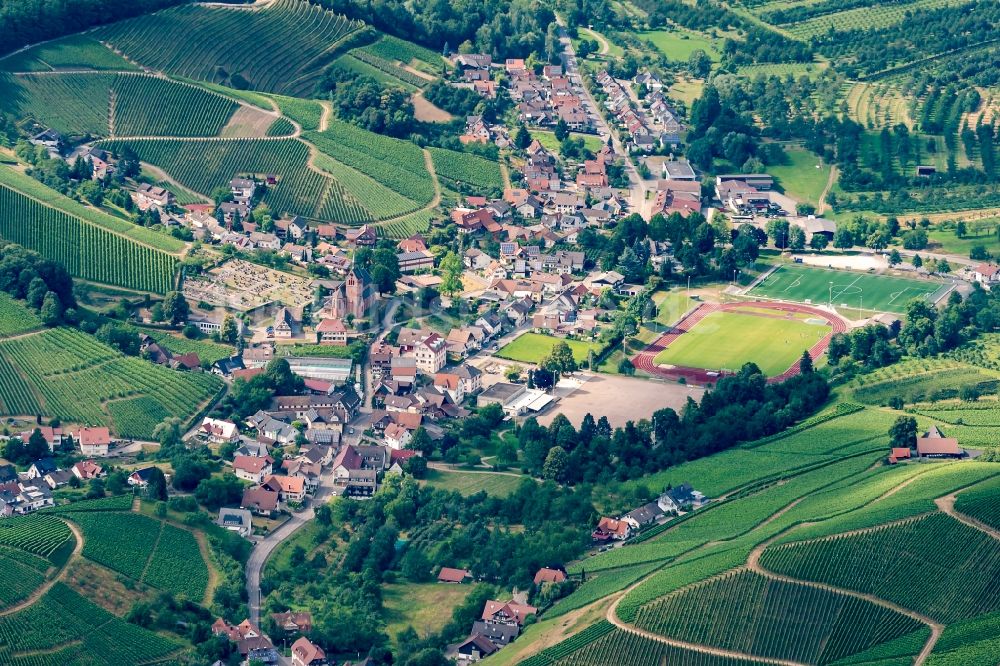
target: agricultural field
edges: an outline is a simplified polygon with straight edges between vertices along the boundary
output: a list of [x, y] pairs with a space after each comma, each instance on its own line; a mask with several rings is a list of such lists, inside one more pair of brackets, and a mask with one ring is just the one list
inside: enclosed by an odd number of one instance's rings
[[383, 587], [383, 615], [386, 620], [386, 633], [394, 638], [409, 626], [416, 628], [421, 637], [440, 631], [450, 619], [450, 615], [441, 610], [453, 608], [461, 604], [473, 589], [472, 585], [445, 585], [434, 583], [396, 583], [388, 584]]
[[343, 163], [324, 153], [317, 153], [314, 157], [314, 165], [334, 177], [353, 197], [362, 202], [375, 219], [387, 219], [411, 213], [420, 207], [418, 203], [404, 196], [364, 173]]
[[522, 477], [508, 473], [477, 472], [469, 471], [444, 471], [429, 469], [424, 479], [424, 483], [439, 489], [458, 492], [464, 496], [468, 496], [480, 492], [484, 492], [488, 495], [498, 497], [505, 497], [515, 492], [518, 487], [527, 477]]
[[587, 364], [589, 357], [589, 352], [600, 353], [601, 347], [598, 343], [588, 342], [580, 340], [563, 339], [548, 335], [530, 332], [521, 335], [494, 354], [496, 357], [527, 363], [537, 364], [550, 354], [553, 347], [560, 342], [564, 342], [568, 344], [578, 364]]
[[[596, 574], [589, 569], [585, 569], [587, 578], [575, 591], [568, 596], [561, 599], [546, 611], [546, 618], [556, 617], [585, 606], [627, 587], [633, 583], [647, 576], [664, 564], [663, 560], [619, 568], [600, 570]], [[616, 551], [633, 550], [633, 548], [626, 549], [616, 549]]]
[[299, 124], [304, 131], [313, 131], [319, 129], [323, 112], [321, 102], [314, 100], [309, 100], [277, 95], [270, 96], [277, 104], [281, 113]]
[[914, 122], [909, 113], [910, 102], [895, 86], [888, 82], [870, 83], [859, 82], [853, 84], [847, 93], [845, 101], [847, 105], [849, 116], [864, 127], [869, 128], [891, 127], [901, 123], [912, 129]]
[[503, 180], [498, 163], [470, 153], [463, 153], [445, 149], [433, 147], [428, 149], [432, 157], [435, 171], [444, 184], [451, 186], [470, 186], [478, 193], [482, 192], [500, 194], [503, 189]]
[[16, 666], [112, 666], [159, 662], [183, 647], [181, 643], [120, 619], [84, 598], [62, 583], [56, 583], [40, 600], [23, 610], [0, 618], [0, 660]]
[[93, 38], [82, 34], [77, 34], [37, 45], [20, 52], [0, 59], [0, 70], [14, 72], [73, 70], [85, 69], [106, 70], [138, 70], [135, 66], [122, 58]]
[[[385, 78], [377, 76], [379, 80], [413, 90], [422, 88], [429, 84], [432, 79], [430, 75], [413, 73], [404, 67], [382, 57], [373, 52], [366, 47], [352, 50], [352, 51], [341, 59], [353, 59], [383, 74]], [[355, 63], [352, 67], [356, 67]]]
[[[48, 330], [22, 338], [0, 341], [0, 403], [5, 414], [44, 414], [73, 423], [103, 424], [122, 427], [122, 433], [141, 439], [152, 439], [153, 417], [170, 416], [188, 419], [221, 388], [221, 380], [211, 374], [178, 372], [131, 357], [127, 357], [80, 331], [60, 328]], [[145, 401], [138, 404], [120, 399], [146, 397]], [[140, 428], [134, 425], [137, 418], [144, 425]], [[149, 416], [141, 415], [147, 409]]]
[[325, 67], [337, 57], [339, 46], [360, 27], [359, 23], [301, 0], [280, 0], [258, 11], [196, 5], [186, 5], [123, 21], [99, 29], [93, 34], [115, 47], [140, 64], [183, 77], [261, 91], [304, 97], [313, 92]]
[[934, 227], [928, 228], [928, 249], [933, 252], [955, 254], [968, 257], [973, 247], [982, 246], [994, 257], [1000, 256], [1000, 238], [997, 234], [997, 229], [1000, 225], [1000, 221], [996, 218], [966, 221], [967, 231], [963, 237], [959, 238], [955, 233], [954, 226], [948, 225], [952, 228]]
[[391, 63], [399, 63], [435, 76], [439, 75], [447, 63], [438, 53], [426, 48], [390, 35], [383, 35], [380, 39], [360, 49]]
[[751, 290], [750, 295], [783, 300], [817, 304], [824, 304], [830, 301], [838, 308], [858, 311], [903, 313], [907, 302], [914, 298], [925, 298], [933, 300], [949, 286], [942, 282], [821, 268], [809, 266], [786, 264], [779, 267]]
[[185, 187], [206, 196], [235, 176], [249, 173], [261, 176], [272, 173], [278, 175], [278, 183], [269, 189], [265, 199], [273, 212], [286, 212], [310, 218], [361, 224], [372, 217], [361, 203], [345, 190], [339, 182], [309, 168], [309, 149], [303, 141], [295, 140], [234, 139], [210, 141], [152, 140], [104, 141], [101, 146], [116, 152], [128, 145], [145, 161], [160, 167]]
[[[925, 614], [940, 622], [951, 623], [1000, 609], [1000, 598], [991, 582], [1000, 572], [1000, 551], [991, 537], [942, 513], [935, 514], [847, 536], [795, 544], [788, 544], [766, 550], [760, 561], [764, 567], [777, 573], [872, 594]], [[914, 585], [913, 572], [921, 572], [919, 585]]]
[[208, 581], [208, 570], [195, 538], [190, 532], [139, 514], [96, 511], [69, 513], [70, 519], [82, 528], [85, 540], [83, 553], [84, 557], [137, 581], [177, 594], [183, 594], [199, 603], [204, 596]]
[[785, 194], [799, 201], [811, 204], [818, 207], [822, 195], [829, 179], [831, 166], [810, 151], [799, 148], [789, 148], [785, 151], [788, 157], [788, 163], [769, 167], [768, 172], [776, 178], [779, 185]]
[[870, 602], [809, 586], [770, 579], [749, 571], [737, 571], [685, 589], [641, 608], [634, 623], [637, 627], [671, 638], [772, 658], [787, 659], [803, 663], [830, 663], [916, 631], [922, 626], [918, 621]]
[[372, 133], [341, 121], [331, 120], [326, 132], [308, 132], [303, 137], [330, 157], [357, 170], [397, 193], [422, 205], [429, 203], [434, 195], [434, 185], [426, 165], [423, 154], [419, 147], [412, 143]]
[[586, 637], [593, 641], [570, 644], [571, 639], [546, 651], [546, 655], [551, 654], [552, 658], [541, 660], [530, 660], [523, 662], [526, 666], [605, 666], [612, 663], [621, 666], [647, 666], [651, 664], [668, 664], [672, 666], [764, 666], [765, 662], [732, 658], [671, 646], [633, 633], [615, 629], [610, 624], [604, 623], [613, 631], [595, 640], [590, 636]]
[[109, 93], [117, 76], [109, 73], [95, 73], [74, 75], [35, 74], [16, 75], [0, 74], [0, 111], [19, 119], [31, 117], [38, 122], [68, 134], [91, 134], [105, 137], [109, 132]]
[[380, 236], [395, 239], [405, 239], [417, 233], [426, 233], [430, 228], [432, 221], [441, 217], [432, 210], [419, 210], [400, 219], [393, 221], [376, 224], [376, 231]]
[[44, 582], [45, 578], [44, 574], [51, 565], [49, 561], [29, 554], [23, 551], [0, 548], [0, 608], [8, 607], [25, 599]]
[[736, 371], [746, 362], [755, 362], [767, 376], [777, 376], [792, 367], [805, 351], [810, 349], [831, 332], [831, 326], [791, 317], [785, 318], [740, 311], [712, 312], [655, 356], [654, 363], [686, 367]]

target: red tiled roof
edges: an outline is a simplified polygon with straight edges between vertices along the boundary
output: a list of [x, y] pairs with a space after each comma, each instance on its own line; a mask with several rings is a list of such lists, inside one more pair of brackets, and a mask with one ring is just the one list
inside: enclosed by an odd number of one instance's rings
[[958, 441], [956, 438], [940, 437], [921, 437], [917, 439], [917, 450], [919, 455], [961, 455], [962, 451], [958, 445]]
[[893, 447], [891, 450], [891, 456], [895, 457], [897, 460], [902, 459], [909, 459], [911, 456], [911, 450], [907, 447]]
[[86, 427], [80, 429], [76, 434], [81, 446], [90, 446], [110, 444], [111, 438], [109, 428], [105, 427]]
[[536, 574], [534, 578], [534, 583], [538, 585], [545, 582], [552, 583], [559, 583], [566, 580], [566, 576], [564, 572], [556, 569], [542, 568]]
[[462, 582], [465, 578], [472, 576], [468, 570], [445, 567], [443, 566], [438, 576], [438, 582], [458, 583]]

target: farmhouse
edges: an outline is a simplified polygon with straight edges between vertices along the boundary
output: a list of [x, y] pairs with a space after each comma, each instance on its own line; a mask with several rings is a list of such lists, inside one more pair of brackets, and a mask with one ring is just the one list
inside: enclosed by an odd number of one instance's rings
[[959, 458], [965, 456], [965, 451], [959, 447], [957, 438], [945, 437], [943, 433], [935, 426], [931, 426], [931, 428], [921, 436], [917, 438], [917, 452], [919, 457], [924, 458]]
[[592, 533], [592, 539], [596, 541], [606, 541], [610, 539], [619, 540], [627, 539], [631, 534], [631, 527], [628, 522], [607, 517], [602, 517], [597, 527]]
[[141, 183], [132, 194], [133, 200], [139, 209], [144, 211], [153, 208], [162, 210], [174, 205], [176, 202], [175, 196], [170, 191], [160, 187], [146, 183]]
[[541, 568], [536, 573], [534, 577], [534, 585], [541, 585], [545, 583], [560, 583], [566, 581], [566, 576], [565, 572], [559, 569]]
[[531, 605], [517, 603], [513, 601], [503, 602], [492, 600], [488, 600], [485, 604], [481, 617], [482, 621], [491, 624], [499, 624], [523, 626], [524, 622], [528, 616], [537, 613], [537, 609]]
[[273, 459], [269, 456], [261, 457], [255, 457], [238, 455], [234, 457], [233, 466], [234, 473], [237, 478], [259, 484], [266, 478], [272, 474]]
[[278, 492], [262, 487], [245, 489], [239, 508], [249, 510], [259, 515], [270, 516], [274, 514], [278, 508], [279, 495]]
[[104, 457], [108, 456], [111, 444], [111, 436], [108, 427], [86, 427], [78, 430], [75, 436], [79, 443], [81, 454], [85, 456], [89, 456]]
[[989, 285], [1000, 283], [1000, 265], [989, 263], [978, 264], [973, 270], [974, 280], [982, 284]]
[[496, 652], [500, 649], [490, 640], [486, 637], [480, 634], [474, 634], [457, 646], [457, 654], [466, 662], [477, 662], [484, 658]]

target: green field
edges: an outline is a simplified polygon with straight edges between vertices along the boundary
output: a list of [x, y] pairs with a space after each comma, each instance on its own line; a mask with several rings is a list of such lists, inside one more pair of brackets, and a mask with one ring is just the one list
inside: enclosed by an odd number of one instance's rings
[[825, 163], [812, 152], [797, 148], [790, 148], [785, 150], [789, 160], [787, 164], [775, 165], [768, 168], [769, 173], [775, 177], [785, 194], [799, 201], [818, 206], [820, 198], [829, 178], [830, 170], [830, 165]]
[[835, 307], [870, 313], [875, 312], [903, 313], [907, 302], [914, 298], [931, 298], [945, 289], [946, 283], [840, 270], [833, 270], [810, 266], [786, 264], [780, 266], [751, 291], [749, 295], [816, 304], [825, 304], [831, 301]]
[[971, 248], [982, 244], [993, 257], [1000, 256], [1000, 239], [997, 235], [996, 231], [1000, 223], [995, 217], [990, 219], [970, 221], [966, 222], [968, 231], [963, 238], [958, 238], [955, 234], [954, 229], [942, 229], [931, 227], [928, 231], [929, 243], [928, 247], [929, 251], [960, 255], [968, 258]]
[[713, 312], [696, 324], [693, 329], [683, 334], [655, 357], [654, 363], [717, 370], [737, 370], [746, 362], [755, 362], [767, 376], [778, 376], [793, 365], [801, 356], [803, 351], [808, 350], [830, 332], [830, 326], [811, 323], [794, 318], [778, 318], [738, 312]]
[[73, 35], [37, 45], [19, 53], [13, 54], [0, 60], [0, 69], [13, 72], [44, 71], [55, 71], [66, 69], [131, 70], [137, 68], [91, 37], [83, 35]]
[[712, 60], [717, 62], [721, 59], [722, 39], [713, 39], [699, 33], [678, 29], [675, 30], [661, 30], [638, 33], [636, 37], [651, 41], [656, 49], [671, 60], [686, 63], [692, 52], [699, 49], [704, 51]]
[[588, 352], [592, 350], [597, 355], [600, 351], [600, 344], [578, 340], [563, 339], [548, 335], [529, 332], [522, 335], [499, 350], [494, 356], [521, 362], [537, 364], [547, 357], [555, 345], [560, 342], [564, 342], [568, 344], [578, 364], [585, 364], [588, 360]]
[[459, 471], [444, 471], [429, 469], [425, 477], [425, 483], [441, 490], [456, 491], [466, 497], [481, 491], [496, 497], [505, 497], [513, 493], [517, 488], [527, 477], [521, 477], [504, 474], [485, 472]]
[[450, 614], [442, 612], [442, 609], [450, 609], [459, 605], [473, 589], [474, 585], [445, 585], [435, 582], [430, 583], [396, 583], [386, 585], [383, 589], [383, 614], [386, 619], [386, 633], [393, 638], [408, 627], [415, 627], [422, 638], [441, 630], [450, 619]]

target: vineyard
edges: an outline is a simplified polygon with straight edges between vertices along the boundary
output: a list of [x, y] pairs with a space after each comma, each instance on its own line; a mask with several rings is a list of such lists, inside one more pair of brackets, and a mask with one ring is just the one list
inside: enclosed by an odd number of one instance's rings
[[636, 626], [671, 638], [774, 658], [787, 659], [807, 663], [826, 664], [916, 631], [921, 625], [916, 620], [866, 601], [813, 587], [769, 579], [748, 571], [737, 571], [686, 589], [640, 609], [635, 622]]
[[0, 60], [0, 70], [13, 72], [48, 71], [64, 69], [133, 70], [137, 68], [89, 36], [78, 34], [39, 44], [18, 53], [12, 54]]
[[209, 579], [208, 570], [200, 554], [198, 543], [191, 532], [164, 523], [155, 552], [149, 562], [143, 582], [158, 588], [185, 595], [194, 602], [202, 602]]
[[403, 218], [390, 222], [376, 224], [376, 231], [380, 236], [395, 239], [404, 239], [418, 233], [426, 233], [430, 228], [432, 222], [440, 216], [431, 210], [419, 210]]
[[33, 178], [13, 169], [0, 168], [0, 185], [5, 185], [33, 199], [43, 202], [48, 206], [101, 228], [112, 231], [121, 236], [137, 241], [143, 245], [177, 255], [185, 249], [185, 243], [168, 234], [155, 231], [104, 213], [94, 208], [83, 205], [74, 200], [64, 196]]
[[95, 281], [138, 290], [165, 293], [172, 285], [176, 259], [164, 252], [140, 245], [133, 241], [86, 222], [80, 218], [44, 204], [0, 183], [0, 237], [38, 252], [45, 257], [61, 263], [72, 275]]
[[555, 617], [585, 606], [595, 601], [605, 598], [610, 594], [618, 591], [647, 576], [664, 563], [661, 561], [625, 567], [618, 569], [602, 570], [595, 576], [588, 570], [586, 580], [574, 592], [560, 600], [546, 611], [546, 618]]
[[350, 56], [376, 69], [394, 79], [408, 88], [418, 89], [427, 86], [431, 81], [426, 77], [417, 75], [394, 63], [379, 56], [365, 48], [350, 51]]
[[322, 107], [319, 101], [294, 98], [277, 95], [272, 95], [272, 99], [277, 103], [281, 113], [299, 124], [304, 131], [318, 130], [322, 116]]
[[192, 79], [225, 84], [235, 88], [244, 88], [304, 97], [314, 92], [324, 69], [338, 54], [338, 45], [361, 25], [303, 0], [279, 0], [266, 8], [256, 11], [192, 5], [180, 6], [106, 26], [96, 31], [96, 35], [142, 65]]
[[528, 661], [523, 663], [533, 666], [545, 666], [550, 663], [559, 666], [606, 666], [611, 663], [620, 666], [647, 666], [665, 664], [672, 666], [764, 666], [764, 662], [719, 656], [703, 652], [697, 652], [664, 644], [633, 633], [615, 629], [604, 636], [560, 658], [550, 661]]
[[33, 310], [26, 306], [24, 302], [15, 299], [5, 292], [0, 292], [0, 336], [8, 336], [18, 334], [37, 329], [42, 327], [42, 323]]
[[993, 480], [976, 487], [962, 492], [956, 497], [955, 509], [959, 512], [972, 517], [996, 529], [1000, 529], [1000, 480]]
[[[773, 571], [795, 577], [868, 593], [923, 613], [941, 622], [950, 623], [1000, 609], [1000, 599], [992, 582], [1000, 573], [1000, 551], [991, 537], [944, 514], [935, 514], [849, 536], [782, 546], [765, 550], [760, 564]], [[920, 576], [920, 585], [914, 585], [914, 576]]]
[[115, 82], [115, 134], [125, 136], [169, 136], [192, 137], [218, 135], [236, 110], [238, 105], [230, 99], [194, 86], [175, 82], [155, 76], [121, 74]]
[[478, 192], [491, 192], [498, 195], [503, 189], [503, 181], [499, 166], [496, 162], [468, 153], [462, 153], [450, 150], [432, 147], [428, 149], [432, 156], [435, 170], [437, 174], [445, 183], [459, 187], [470, 186]]
[[72, 537], [71, 531], [63, 521], [54, 516], [44, 515], [34, 515], [30, 516], [5, 518], [0, 523], [0, 545], [22, 550], [39, 556], [46, 557], [55, 551], [65, 542]]
[[247, 139], [246, 140], [198, 141], [145, 140], [101, 142], [102, 147], [118, 152], [127, 144], [145, 161], [159, 166], [185, 187], [206, 195], [239, 174], [252, 174], [262, 177], [266, 174], [277, 174], [278, 182], [268, 190], [264, 200], [277, 213], [286, 212], [306, 217], [356, 224], [370, 220], [371, 216], [361, 203], [346, 191], [340, 183], [308, 168], [309, 150], [305, 143], [294, 139], [279, 140]]
[[331, 120], [327, 132], [309, 132], [305, 138], [323, 152], [337, 160], [369, 176], [378, 182], [407, 198], [425, 206], [434, 196], [433, 183], [426, 167], [422, 151], [413, 143], [372, 133], [345, 122]]
[[208, 583], [208, 570], [194, 536], [189, 532], [139, 514], [105, 512], [79, 512], [71, 514], [71, 519], [81, 526], [85, 538], [84, 557], [133, 579], [176, 594], [184, 594], [194, 601], [201, 602]]
[[232, 356], [235, 350], [232, 346], [217, 343], [207, 339], [190, 339], [186, 337], [171, 334], [162, 330], [150, 329], [144, 331], [160, 345], [174, 354], [184, 354], [195, 353], [203, 363], [211, 364], [218, 360]]
[[408, 65], [434, 75], [439, 74], [445, 65], [444, 59], [437, 53], [421, 46], [386, 34], [380, 39], [364, 47], [363, 50], [386, 61]]
[[9, 75], [0, 75], [0, 111], [17, 118], [32, 117], [38, 122], [64, 133], [81, 134], [107, 135], [109, 127], [109, 92], [116, 78], [114, 74], [98, 73], [75, 75], [31, 74], [21, 76]]
[[411, 199], [407, 198], [371, 177], [331, 157], [325, 153], [320, 152], [315, 155], [314, 162], [316, 167], [332, 175], [353, 197], [362, 202], [375, 219], [385, 219], [407, 214], [417, 209], [419, 205]]
[[[5, 663], [29, 666], [47, 665], [60, 666], [114, 666], [155, 662], [181, 649], [181, 644], [118, 618], [84, 598], [62, 583], [56, 583], [40, 600], [23, 610], [8, 616], [0, 617], [0, 659]], [[15, 658], [9, 653], [42, 651], [38, 654]]]
[[128, 511], [132, 508], [133, 499], [132, 495], [116, 495], [93, 499], [76, 501], [69, 504], [59, 505], [46, 510], [47, 513], [65, 514], [69, 513], [103, 511]]
[[[0, 403], [5, 414], [46, 414], [69, 422], [112, 425], [102, 407], [106, 401], [124, 398], [146, 397], [146, 401], [125, 413], [126, 401], [108, 403], [116, 431], [120, 425], [125, 435], [151, 440], [153, 427], [161, 420], [152, 417], [176, 416], [186, 420], [220, 389], [222, 381], [210, 374], [177, 372], [134, 357], [126, 357], [79, 331], [71, 329], [52, 329], [34, 335], [0, 342]], [[131, 420], [122, 416], [127, 413], [136, 414], [136, 407], [145, 411]], [[141, 427], [134, 425], [136, 417], [140, 419]]]
[[10, 606], [25, 599], [44, 582], [44, 575], [48, 562], [39, 558], [35, 558], [42, 568], [21, 562], [23, 557], [34, 557], [20, 552], [0, 548], [0, 607]]

